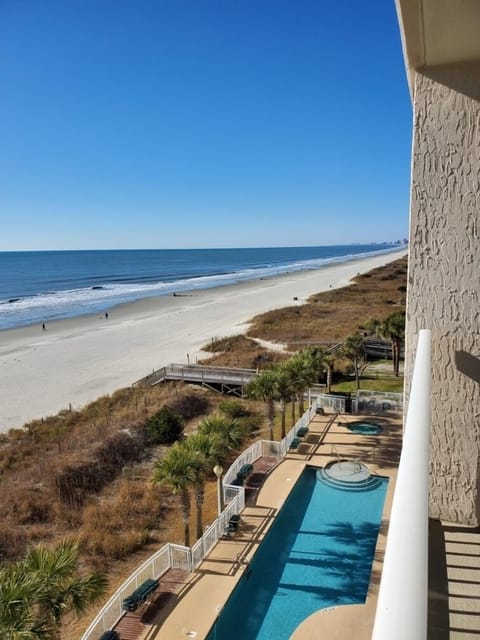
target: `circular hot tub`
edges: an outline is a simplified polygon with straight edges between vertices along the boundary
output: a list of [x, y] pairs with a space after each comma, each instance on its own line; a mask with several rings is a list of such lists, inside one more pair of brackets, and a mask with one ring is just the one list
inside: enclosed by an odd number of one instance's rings
[[345, 423], [345, 427], [350, 431], [357, 434], [366, 435], [376, 435], [380, 434], [384, 430], [381, 426], [375, 423], [364, 421], [359, 421], [357, 422]]
[[340, 459], [329, 463], [324, 468], [320, 468], [317, 472], [317, 479], [321, 482], [335, 489], [346, 491], [367, 491], [375, 489], [382, 483], [378, 476], [372, 474], [366, 464], [357, 460]]

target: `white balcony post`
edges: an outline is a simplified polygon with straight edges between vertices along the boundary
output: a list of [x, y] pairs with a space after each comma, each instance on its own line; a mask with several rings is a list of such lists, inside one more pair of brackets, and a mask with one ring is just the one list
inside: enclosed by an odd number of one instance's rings
[[431, 361], [431, 331], [422, 329], [419, 334], [407, 416], [405, 424], [403, 445], [392, 508], [372, 640], [425, 640], [427, 632], [428, 590], [428, 518], [430, 399]]

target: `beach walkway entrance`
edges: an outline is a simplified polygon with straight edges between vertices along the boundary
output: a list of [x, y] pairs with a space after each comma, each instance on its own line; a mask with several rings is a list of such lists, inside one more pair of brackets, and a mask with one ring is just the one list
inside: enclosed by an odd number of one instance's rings
[[160, 383], [168, 381], [181, 381], [187, 383], [199, 384], [212, 390], [229, 395], [235, 395], [239, 397], [243, 397], [245, 388], [250, 381], [258, 375], [255, 369], [246, 369], [197, 365], [169, 364], [134, 382], [132, 386], [153, 386]]

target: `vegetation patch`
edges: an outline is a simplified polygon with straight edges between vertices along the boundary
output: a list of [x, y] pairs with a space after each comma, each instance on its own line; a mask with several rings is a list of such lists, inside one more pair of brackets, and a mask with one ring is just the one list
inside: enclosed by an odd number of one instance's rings
[[184, 425], [184, 421], [181, 415], [166, 405], [148, 419], [145, 424], [144, 431], [146, 439], [149, 444], [171, 444], [181, 438], [183, 434]]
[[202, 350], [215, 354], [213, 356], [199, 361], [200, 364], [212, 366], [221, 366], [254, 369], [263, 368], [272, 364], [283, 361], [287, 356], [283, 353], [271, 351], [260, 345], [254, 340], [243, 335], [236, 336], [219, 339], [215, 339], [202, 347]]
[[278, 309], [256, 316], [253, 320], [247, 336], [288, 344], [290, 351], [298, 350], [309, 344], [332, 345], [341, 341], [351, 334], [373, 317], [382, 320], [396, 310], [405, 310], [405, 291], [407, 276], [407, 257], [356, 277], [351, 285], [338, 289], [325, 291], [311, 296], [307, 303], [303, 305]]

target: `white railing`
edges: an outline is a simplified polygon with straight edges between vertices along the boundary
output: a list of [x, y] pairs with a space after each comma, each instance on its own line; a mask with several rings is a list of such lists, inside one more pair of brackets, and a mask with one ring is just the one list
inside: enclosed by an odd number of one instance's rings
[[403, 393], [373, 391], [371, 390], [357, 390], [357, 396], [352, 401], [352, 413], [356, 414], [361, 413], [373, 413], [378, 414], [387, 413], [390, 411], [403, 411]]
[[307, 410], [297, 422], [288, 432], [285, 437], [280, 443], [282, 450], [282, 456], [286, 455], [293, 440], [296, 436], [297, 432], [301, 427], [305, 427], [309, 425], [314, 416], [316, 412], [317, 406], [317, 401], [315, 398]]
[[239, 455], [239, 456], [232, 464], [226, 472], [223, 479], [223, 485], [234, 485], [238, 473], [242, 466], [246, 464], [253, 464], [254, 461], [262, 457], [262, 441], [258, 441], [253, 444], [247, 449]]
[[428, 568], [428, 520], [430, 397], [431, 369], [431, 331], [422, 329], [419, 334], [407, 416], [405, 424], [403, 445], [390, 517], [390, 522], [372, 640], [404, 640], [425, 640], [427, 633], [427, 618], [428, 596], [427, 586]]
[[234, 499], [230, 502], [216, 520], [207, 528], [202, 537], [194, 545], [191, 550], [192, 556], [192, 565], [194, 570], [201, 563], [222, 536], [228, 524], [230, 517], [234, 514], [240, 513], [244, 506], [243, 496], [244, 492], [242, 489], [242, 492], [237, 494]]
[[314, 389], [310, 393], [310, 398], [312, 402], [315, 401], [317, 407], [329, 410], [336, 413], [345, 413], [346, 405], [346, 399], [345, 397], [326, 394], [324, 393], [317, 393]]
[[112, 628], [125, 612], [122, 607], [123, 600], [128, 596], [141, 584], [149, 578], [156, 579], [171, 568], [180, 568], [187, 571], [191, 571], [191, 559], [190, 548], [167, 543], [158, 551], [140, 566], [121, 586], [105, 604], [82, 636], [82, 640], [92, 639], [97, 640], [103, 632]]
[[238, 502], [240, 512], [244, 508], [245, 504], [245, 490], [243, 486], [223, 484], [223, 499], [225, 504], [229, 504], [232, 500], [237, 500]]

